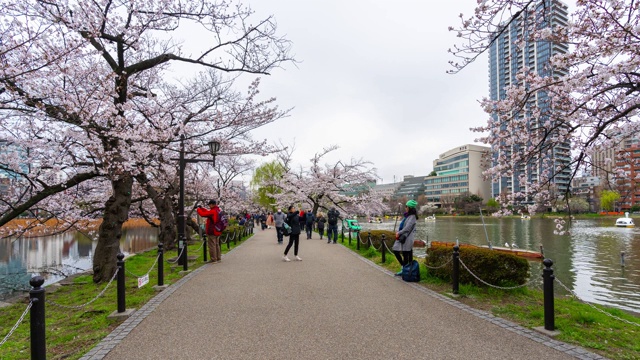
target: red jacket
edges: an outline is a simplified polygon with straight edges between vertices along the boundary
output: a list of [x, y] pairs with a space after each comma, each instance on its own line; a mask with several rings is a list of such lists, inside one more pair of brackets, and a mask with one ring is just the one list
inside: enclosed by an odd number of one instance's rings
[[205, 225], [205, 231], [208, 235], [212, 235], [209, 233], [212, 229], [214, 236], [220, 236], [222, 232], [215, 231], [213, 226], [218, 220], [220, 210], [217, 205], [211, 209], [201, 208], [197, 208], [197, 212], [199, 216], [207, 218]]

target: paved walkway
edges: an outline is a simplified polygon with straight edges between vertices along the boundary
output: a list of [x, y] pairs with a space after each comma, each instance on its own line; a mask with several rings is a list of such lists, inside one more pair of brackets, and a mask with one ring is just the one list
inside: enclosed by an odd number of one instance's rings
[[251, 239], [224, 256], [221, 264], [209, 264], [194, 271], [161, 293], [135, 313], [82, 359], [442, 359], [603, 359], [597, 355], [580, 348], [557, 341], [481, 311], [477, 311], [418, 285], [404, 282], [388, 271], [356, 255], [341, 245], [328, 244], [314, 233], [314, 240], [300, 239], [300, 255], [304, 261], [282, 262], [283, 246], [276, 243], [274, 230], [257, 231]]

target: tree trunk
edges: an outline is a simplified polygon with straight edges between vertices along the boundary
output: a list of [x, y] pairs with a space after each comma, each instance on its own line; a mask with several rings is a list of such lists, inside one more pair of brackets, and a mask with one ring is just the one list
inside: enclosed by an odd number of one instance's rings
[[122, 225], [127, 220], [131, 202], [131, 195], [133, 180], [131, 176], [125, 175], [122, 178], [112, 181], [113, 194], [106, 203], [103, 221], [99, 229], [99, 236], [93, 261], [93, 281], [97, 283], [111, 280], [116, 270], [117, 255], [120, 250], [120, 240], [122, 233]]
[[162, 243], [165, 250], [170, 250], [175, 249], [177, 233], [177, 227], [176, 218], [173, 210], [172, 201], [172, 193], [171, 188], [163, 193], [159, 193], [148, 181], [145, 175], [141, 174], [136, 177], [139, 183], [143, 185], [147, 193], [154, 204], [160, 221], [158, 237], [158, 242]]

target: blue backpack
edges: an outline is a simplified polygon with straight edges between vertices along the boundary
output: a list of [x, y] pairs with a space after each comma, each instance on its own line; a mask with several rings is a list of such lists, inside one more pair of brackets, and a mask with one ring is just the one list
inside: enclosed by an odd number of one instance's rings
[[314, 219], [314, 217], [313, 213], [309, 212], [308, 212], [305, 214], [306, 218], [306, 223], [309, 224], [313, 223]]
[[404, 265], [402, 268], [402, 279], [407, 282], [419, 282], [420, 280], [420, 272], [419, 265], [418, 261], [414, 260], [413, 260], [408, 264]]

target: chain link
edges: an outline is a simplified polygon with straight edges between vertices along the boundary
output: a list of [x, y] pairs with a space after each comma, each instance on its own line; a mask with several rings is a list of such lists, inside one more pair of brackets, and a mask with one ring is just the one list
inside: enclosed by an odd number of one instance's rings
[[611, 314], [597, 307], [596, 306], [581, 299], [579, 297], [574, 291], [570, 289], [566, 286], [556, 277], [555, 280], [569, 293], [575, 298], [580, 301], [588, 305], [599, 312], [610, 317], [628, 324], [636, 326], [640, 326], [640, 323], [637, 323], [626, 320]]
[[451, 256], [448, 261], [445, 263], [437, 267], [431, 267], [425, 264], [425, 267], [433, 270], [442, 268], [447, 265], [453, 261], [453, 259]]
[[141, 276], [135, 274], [130, 271], [125, 267], [125, 271], [131, 275], [137, 278], [140, 278], [149, 275], [150, 273], [156, 265], [159, 259], [160, 255], [159, 253], [154, 263], [146, 274]]
[[227, 231], [226, 236], [224, 241], [220, 241], [220, 244], [226, 244], [228, 240], [229, 234]]
[[55, 306], [62, 308], [69, 309], [74, 309], [72, 310], [80, 309], [94, 302], [95, 301], [104, 294], [104, 293], [109, 287], [116, 277], [120, 269], [119, 266], [114, 273], [114, 274], [109, 282], [105, 287], [96, 297], [84, 304], [76, 306], [70, 306], [66, 305], [58, 304], [52, 301], [48, 301], [48, 303], [50, 303]]
[[168, 261], [166, 262], [173, 264], [178, 262], [182, 255], [184, 251], [185, 247], [182, 247], [180, 252], [177, 257], [175, 261], [166, 260]]
[[17, 328], [22, 322], [24, 318], [31, 308], [33, 304], [33, 301], [31, 300], [28, 305], [27, 307], [17, 322], [12, 328], [2, 341], [0, 343], [0, 347], [5, 343]]
[[525, 287], [532, 283], [534, 281], [530, 281], [524, 284], [516, 286], [510, 287], [502, 287], [490, 284], [476, 276], [464, 263], [461, 258], [459, 261], [468, 272], [476, 279], [486, 285], [494, 288], [506, 290], [510, 290]]

